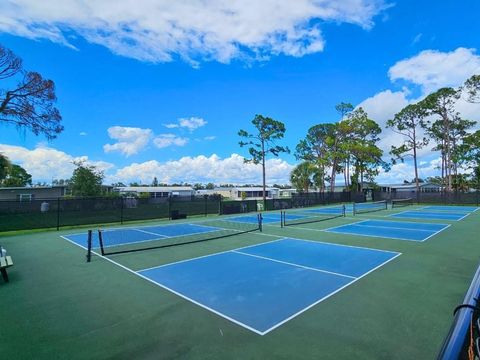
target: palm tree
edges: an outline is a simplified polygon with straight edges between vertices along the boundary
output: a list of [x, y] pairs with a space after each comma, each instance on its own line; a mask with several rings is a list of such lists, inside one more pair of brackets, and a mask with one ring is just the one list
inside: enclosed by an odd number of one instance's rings
[[312, 163], [308, 162], [302, 162], [295, 167], [292, 171], [290, 175], [290, 180], [293, 186], [298, 190], [302, 192], [307, 192], [312, 185], [313, 184], [311, 178], [315, 173], [315, 169]]

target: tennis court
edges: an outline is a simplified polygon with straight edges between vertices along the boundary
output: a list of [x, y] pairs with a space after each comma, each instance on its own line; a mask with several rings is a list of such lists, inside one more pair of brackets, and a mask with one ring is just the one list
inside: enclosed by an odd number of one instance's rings
[[413, 210], [404, 211], [390, 215], [391, 217], [400, 218], [435, 220], [458, 221], [462, 220], [474, 212], [478, 209], [477, 207], [457, 206], [436, 206], [432, 205], [423, 207]]
[[449, 227], [449, 225], [441, 224], [436, 224], [417, 222], [409, 222], [377, 220], [365, 220], [357, 222], [326, 229], [325, 231], [329, 232], [353, 235], [362, 236], [378, 237], [401, 240], [418, 241], [423, 242]]

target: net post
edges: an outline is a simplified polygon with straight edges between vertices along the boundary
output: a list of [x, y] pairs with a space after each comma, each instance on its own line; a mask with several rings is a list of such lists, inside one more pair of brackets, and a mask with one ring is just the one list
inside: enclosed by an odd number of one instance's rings
[[285, 212], [283, 211], [280, 212], [281, 218], [280, 217], [281, 223], [281, 228], [285, 227], [284, 226], [284, 216]]
[[104, 251], [103, 236], [101, 229], [98, 229], [98, 237], [101, 253], [103, 257], [105, 255]]
[[87, 254], [86, 256], [87, 262], [91, 262], [91, 258], [92, 244], [92, 230], [88, 230], [87, 250]]
[[346, 208], [345, 204], [342, 204], [342, 213], [343, 217], [346, 217]]
[[263, 221], [262, 221], [263, 219], [261, 213], [259, 213], [258, 215], [257, 213], [259, 227], [259, 231], [262, 232], [263, 232]]
[[356, 216], [356, 207], [355, 203], [353, 203], [352, 212], [353, 216]]

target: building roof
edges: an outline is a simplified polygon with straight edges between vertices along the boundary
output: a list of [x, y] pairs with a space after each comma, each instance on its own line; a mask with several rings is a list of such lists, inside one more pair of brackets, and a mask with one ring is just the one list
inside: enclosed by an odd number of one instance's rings
[[[383, 187], [388, 187], [398, 189], [402, 189], [415, 188], [417, 184], [413, 183], [409, 183], [407, 184], [381, 184], [378, 186]], [[440, 188], [442, 186], [440, 185], [434, 184], [426, 182], [427, 183], [419, 183], [419, 186], [422, 187], [436, 187]]]
[[168, 187], [162, 186], [157, 187], [153, 186], [129, 186], [127, 187], [115, 187], [114, 189], [119, 191], [122, 192], [164, 192], [185, 191], [193, 191], [193, 187], [179, 186], [166, 186]]
[[62, 186], [61, 185], [57, 186], [37, 186], [19, 187], [0, 187], [0, 191], [22, 190], [34, 190], [38, 189], [42, 190], [47, 189], [62, 188], [66, 188], [66, 186]]
[[[234, 187], [233, 190], [238, 191], [263, 191], [263, 188], [261, 187]], [[278, 190], [278, 188], [268, 187], [266, 187], [266, 191]]]

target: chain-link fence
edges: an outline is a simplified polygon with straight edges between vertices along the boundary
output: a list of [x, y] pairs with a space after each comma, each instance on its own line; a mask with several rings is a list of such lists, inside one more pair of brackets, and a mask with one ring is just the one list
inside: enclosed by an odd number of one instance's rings
[[0, 231], [25, 230], [45, 228], [56, 228], [89, 224], [122, 223], [126, 221], [170, 218], [174, 213], [183, 217], [241, 213], [256, 211], [257, 200], [237, 201], [223, 201], [217, 196], [203, 196], [197, 197], [138, 198], [124, 198], [120, 197], [100, 198], [64, 198], [24, 201], [13, 200], [9, 201], [0, 201]]
[[387, 200], [388, 201], [396, 199], [411, 199], [415, 202], [420, 203], [452, 204], [466, 204], [479, 206], [480, 202], [480, 191], [470, 192], [453, 192], [449, 193], [445, 192], [422, 192], [418, 193], [414, 191], [402, 191], [400, 192], [373, 192], [373, 201]]
[[[117, 197], [95, 198], [63, 198], [27, 201], [0, 201], [0, 231], [23, 230], [46, 228], [56, 228], [90, 224], [121, 223], [128, 221], [171, 218], [173, 214], [182, 217], [235, 214], [253, 212], [257, 211], [257, 200], [222, 200], [220, 196], [193, 196], [186, 197], [142, 198]], [[366, 195], [361, 192], [318, 192], [316, 193], [296, 193], [290, 198], [267, 199], [265, 210], [277, 210], [352, 202], [366, 202]], [[373, 201], [412, 198], [414, 202], [427, 203], [456, 204], [474, 204], [478, 206], [480, 201], [480, 192], [458, 193], [445, 193], [385, 192], [373, 192]]]

